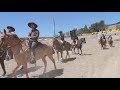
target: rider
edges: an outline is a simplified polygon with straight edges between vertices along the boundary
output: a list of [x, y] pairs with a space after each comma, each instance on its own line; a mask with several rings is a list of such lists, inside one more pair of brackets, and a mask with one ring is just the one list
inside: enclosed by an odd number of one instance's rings
[[98, 41], [100, 44], [100, 31], [98, 31]]
[[76, 34], [76, 30], [73, 30], [72, 32], [72, 36], [73, 44], [76, 45], [78, 38]]
[[106, 42], [106, 38], [104, 34], [104, 32], [102, 35], [102, 39]]
[[31, 53], [31, 62], [29, 63], [34, 64], [36, 63], [35, 56], [35, 49], [38, 42], [39, 34], [39, 30], [35, 29], [39, 26], [33, 22], [29, 22], [31, 23], [28, 23], [28, 25], [31, 29], [32, 27], [32, 29], [28, 36], [29, 40], [29, 45]]
[[15, 34], [15, 28], [11, 26], [7, 26], [8, 32], [10, 34], [16, 35]]
[[108, 40], [112, 40], [112, 36], [110, 35], [109, 34]]
[[62, 46], [64, 46], [65, 45], [64, 34], [62, 31], [57, 32], [59, 33], [59, 37], [62, 42]]

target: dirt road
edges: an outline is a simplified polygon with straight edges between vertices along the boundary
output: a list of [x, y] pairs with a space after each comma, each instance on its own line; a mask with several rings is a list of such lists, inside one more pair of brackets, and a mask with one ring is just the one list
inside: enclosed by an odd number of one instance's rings
[[[43, 63], [41, 60], [37, 61], [37, 65], [36, 67], [33, 65], [29, 65], [29, 74], [31, 78], [44, 78], [42, 77], [49, 78], [113, 78], [120, 77], [120, 34], [116, 34], [118, 35], [113, 35], [114, 43], [114, 47], [111, 47], [107, 46], [108, 49], [102, 50], [101, 49], [100, 45], [99, 45], [97, 40], [97, 36], [86, 36], [85, 35], [87, 44], [83, 44], [83, 55], [80, 55], [72, 54], [72, 52], [70, 52], [71, 58], [62, 62], [56, 63], [57, 67], [57, 69], [55, 72], [53, 64], [48, 58], [46, 58], [48, 63], [47, 68], [47, 76], [43, 76], [42, 74], [44, 67]], [[6, 68], [7, 74], [8, 75], [4, 77], [12, 77], [12, 71], [16, 65], [15, 61], [13, 60], [9, 60], [11, 61], [5, 61]], [[18, 71], [18, 78], [24, 78], [25, 76], [25, 74], [21, 72], [23, 71]], [[55, 53], [54, 57], [57, 62], [57, 56]], [[2, 75], [2, 70], [0, 67], [0, 75]], [[65, 39], [68, 41], [70, 41], [70, 38]], [[64, 59], [66, 53], [64, 51]]]

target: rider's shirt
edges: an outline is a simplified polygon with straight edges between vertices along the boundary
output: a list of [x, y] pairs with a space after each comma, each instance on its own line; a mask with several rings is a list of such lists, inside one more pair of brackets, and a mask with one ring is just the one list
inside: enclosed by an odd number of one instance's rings
[[33, 41], [37, 41], [39, 37], [39, 32], [36, 28], [36, 30], [31, 30], [31, 31], [28, 36], [30, 36], [31, 40]]

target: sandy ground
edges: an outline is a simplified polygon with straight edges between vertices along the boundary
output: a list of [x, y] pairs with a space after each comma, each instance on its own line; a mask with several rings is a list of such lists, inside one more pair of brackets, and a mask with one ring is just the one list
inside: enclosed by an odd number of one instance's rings
[[[81, 36], [86, 38], [86, 44], [83, 44], [83, 55], [80, 55], [72, 54], [71, 50], [70, 53], [71, 58], [66, 60], [67, 59], [65, 59], [61, 62], [57, 63], [57, 56], [55, 53], [54, 57], [57, 66], [57, 70], [54, 70], [54, 67], [52, 62], [47, 58], [47, 71], [46, 76], [43, 76], [42, 74], [44, 67], [42, 60], [38, 60], [37, 62], [37, 66], [35, 68], [35, 65], [30, 65], [29, 63], [29, 69], [28, 67], [29, 73], [30, 78], [120, 78], [120, 33], [117, 33], [117, 35], [114, 35], [113, 33], [114, 47], [111, 47], [107, 46], [108, 49], [102, 50], [101, 49], [100, 45], [99, 45], [97, 40], [97, 36]], [[16, 65], [15, 61], [13, 60], [9, 60], [11, 61], [5, 61], [5, 63], [7, 74], [5, 77], [6, 78], [11, 78], [12, 76], [12, 71]], [[17, 74], [18, 78], [25, 78], [25, 73], [24, 75], [23, 71], [18, 71]], [[3, 73], [1, 67], [0, 69], [0, 76]], [[70, 38], [65, 39], [70, 42], [71, 42]], [[47, 42], [49, 43], [51, 42], [49, 39], [49, 42], [48, 41], [44, 41], [44, 43]], [[64, 52], [64, 58], [65, 58], [66, 52]], [[3, 78], [2, 75], [1, 78]]]

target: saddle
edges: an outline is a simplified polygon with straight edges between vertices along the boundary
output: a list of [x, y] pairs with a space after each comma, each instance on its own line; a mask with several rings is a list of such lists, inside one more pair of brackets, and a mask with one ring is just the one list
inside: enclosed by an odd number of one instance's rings
[[[31, 49], [30, 45], [31, 47], [31, 42], [27, 40], [26, 40], [25, 44], [27, 47], [25, 51], [29, 51]], [[44, 44], [42, 44], [42, 43], [37, 41], [37, 46], [36, 44], [35, 49], [39, 47], [38, 46], [41, 48], [42, 48]]]

